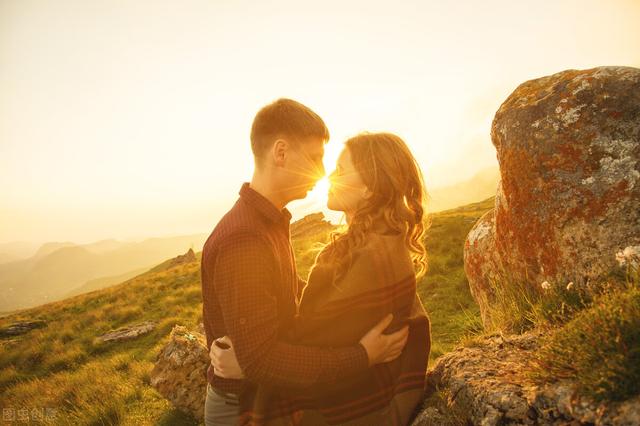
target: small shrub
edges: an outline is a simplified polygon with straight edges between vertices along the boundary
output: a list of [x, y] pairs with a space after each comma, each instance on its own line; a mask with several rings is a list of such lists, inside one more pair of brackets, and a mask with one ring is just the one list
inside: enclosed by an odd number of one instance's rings
[[579, 392], [600, 401], [605, 400], [622, 400], [640, 393], [640, 287], [633, 284], [624, 289], [615, 289], [596, 296], [590, 308], [578, 313], [570, 322], [554, 331], [544, 342], [538, 359], [531, 370], [531, 376], [534, 380], [541, 381], [553, 380], [557, 378], [573, 378], [579, 383]]

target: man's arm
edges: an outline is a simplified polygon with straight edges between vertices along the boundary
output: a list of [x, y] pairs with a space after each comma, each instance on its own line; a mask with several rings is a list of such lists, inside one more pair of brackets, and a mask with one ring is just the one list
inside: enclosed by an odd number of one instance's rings
[[220, 303], [227, 333], [232, 341], [239, 364], [247, 378], [258, 383], [287, 387], [302, 388], [317, 384], [329, 384], [344, 375], [366, 369], [369, 364], [367, 352], [362, 344], [340, 348], [324, 348], [292, 345], [278, 340], [277, 300], [274, 294], [274, 284], [277, 277], [277, 264], [266, 242], [258, 235], [246, 231], [233, 234], [224, 240], [219, 247], [213, 279], [215, 291]]

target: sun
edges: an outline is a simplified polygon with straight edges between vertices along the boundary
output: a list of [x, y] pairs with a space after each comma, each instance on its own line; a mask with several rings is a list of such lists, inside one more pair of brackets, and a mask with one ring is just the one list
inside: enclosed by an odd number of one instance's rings
[[308, 193], [308, 199], [313, 201], [320, 206], [326, 205], [328, 198], [328, 194], [330, 183], [327, 176], [325, 176], [317, 182], [313, 190]]
[[308, 193], [308, 198], [321, 206], [326, 206], [330, 184], [328, 177], [334, 170], [340, 153], [344, 147], [343, 143], [331, 141], [325, 145], [324, 156], [323, 160], [326, 173], [324, 177], [317, 182], [313, 190]]

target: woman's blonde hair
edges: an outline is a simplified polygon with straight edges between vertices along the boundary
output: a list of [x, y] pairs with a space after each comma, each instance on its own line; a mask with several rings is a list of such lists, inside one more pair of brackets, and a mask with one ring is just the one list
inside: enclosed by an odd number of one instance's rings
[[350, 153], [355, 168], [372, 194], [370, 198], [364, 200], [355, 213], [348, 228], [342, 232], [332, 232], [330, 243], [326, 246], [327, 252], [323, 258], [335, 264], [335, 280], [349, 268], [353, 250], [363, 245], [367, 235], [374, 225], [380, 222], [388, 228], [402, 233], [405, 237], [405, 243], [410, 252], [417, 278], [422, 277], [428, 270], [427, 255], [424, 243], [425, 232], [430, 227], [430, 219], [426, 214], [425, 204], [427, 195], [421, 170], [406, 144], [399, 136], [391, 133], [371, 133], [365, 132], [348, 139], [344, 144]]

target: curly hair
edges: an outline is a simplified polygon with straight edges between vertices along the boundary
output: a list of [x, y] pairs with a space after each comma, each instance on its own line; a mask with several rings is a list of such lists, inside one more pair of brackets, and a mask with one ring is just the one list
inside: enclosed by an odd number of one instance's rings
[[317, 263], [332, 262], [335, 269], [334, 282], [351, 266], [353, 250], [364, 245], [368, 235], [378, 223], [392, 230], [401, 232], [411, 256], [417, 279], [421, 278], [428, 270], [428, 258], [424, 243], [424, 236], [431, 223], [425, 207], [427, 195], [421, 170], [406, 144], [399, 136], [391, 133], [370, 133], [366, 132], [352, 137], [345, 142], [346, 149], [349, 149], [354, 166], [372, 195], [361, 203], [351, 219], [348, 228], [344, 231], [332, 232], [330, 241], [325, 247], [323, 255], [318, 257]]

